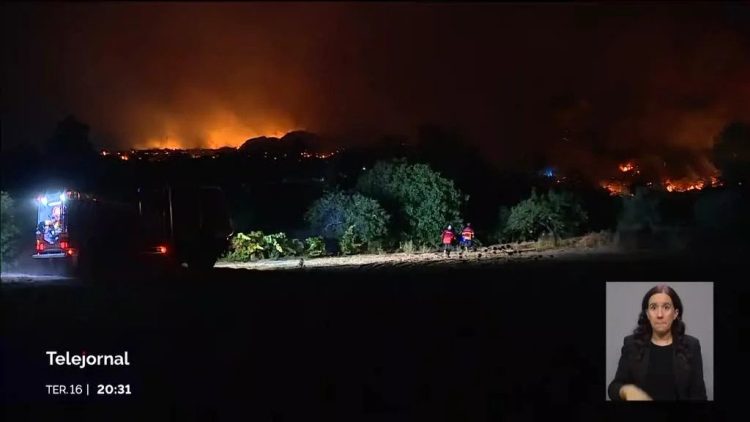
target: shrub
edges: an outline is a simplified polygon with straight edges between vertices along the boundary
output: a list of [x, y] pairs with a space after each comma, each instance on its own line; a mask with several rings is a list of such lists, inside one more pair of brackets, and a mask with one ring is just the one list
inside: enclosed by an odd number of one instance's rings
[[365, 249], [366, 244], [356, 231], [354, 225], [350, 225], [344, 233], [340, 240], [340, 244], [341, 250], [344, 255], [350, 255], [362, 253]]
[[368, 243], [367, 248], [367, 252], [373, 254], [385, 254], [386, 252], [383, 241], [377, 240], [379, 241], [373, 241]]
[[247, 234], [239, 233], [232, 237], [230, 250], [224, 257], [225, 260], [237, 262], [245, 262], [256, 259], [261, 259], [264, 257], [263, 253], [264, 249], [263, 244], [263, 233], [259, 231], [254, 231]]
[[390, 217], [376, 200], [369, 198], [357, 193], [349, 194], [338, 192], [331, 192], [314, 202], [304, 217], [313, 230], [319, 233], [325, 238], [342, 239], [346, 231], [353, 227], [358, 239], [365, 244], [381, 241], [386, 236], [388, 224]]
[[612, 243], [614, 238], [612, 232], [608, 231], [599, 231], [601, 232], [589, 233], [579, 239], [577, 243], [578, 246], [589, 248], [598, 247], [608, 245]]
[[417, 249], [414, 244], [411, 240], [405, 240], [400, 243], [399, 250], [400, 250], [405, 253], [414, 253]]
[[293, 246], [291, 239], [287, 238], [285, 233], [282, 232], [268, 235], [263, 237], [263, 245], [266, 258], [276, 259], [288, 256], [295, 256], [296, 252], [295, 248]]
[[305, 254], [305, 244], [302, 240], [298, 239], [292, 239], [290, 243], [292, 248], [294, 252], [294, 256], [301, 256]]
[[385, 162], [379, 162], [370, 170], [361, 175], [357, 182], [356, 189], [366, 196], [377, 199], [393, 217], [394, 231], [401, 234], [401, 241], [411, 240], [418, 245], [434, 245], [443, 227], [447, 224], [460, 224], [460, 209], [462, 202], [462, 195], [451, 180], [445, 178], [425, 164], [409, 164], [404, 158]]
[[433, 245], [422, 245], [419, 249], [418, 251], [421, 253], [431, 253], [436, 251], [436, 247]]
[[566, 192], [549, 191], [545, 194], [539, 195], [534, 188], [530, 198], [522, 201], [511, 209], [504, 232], [510, 238], [516, 240], [538, 240], [542, 234], [546, 233], [557, 239], [578, 234], [587, 220], [587, 215], [577, 198]]
[[629, 197], [623, 197], [622, 211], [618, 223], [618, 231], [625, 230], [652, 230], [661, 222], [661, 218], [659, 210], [659, 201], [655, 193], [649, 191], [644, 188], [638, 188], [633, 196]]
[[510, 241], [511, 237], [507, 231], [507, 226], [510, 215], [510, 208], [506, 206], [501, 206], [498, 215], [498, 219], [497, 226], [495, 232], [495, 239], [500, 243], [504, 243]]
[[273, 259], [291, 256], [297, 256], [302, 254], [304, 250], [304, 246], [301, 241], [287, 238], [285, 233], [280, 233], [265, 235], [260, 231], [253, 231], [246, 234], [239, 233], [232, 237], [230, 251], [222, 258], [228, 261], [239, 262], [245, 262], [260, 259]]
[[535, 246], [537, 248], [543, 249], [550, 248], [557, 246], [557, 238], [549, 233], [542, 233], [537, 240]]
[[750, 180], [750, 124], [746, 121], [733, 121], [722, 130], [713, 146], [713, 161], [720, 171], [723, 179], [730, 185], [746, 182]]
[[305, 255], [308, 257], [317, 257], [325, 255], [325, 247], [324, 238], [317, 236], [319, 237], [308, 237], [305, 241]]
[[0, 265], [4, 268], [6, 264], [16, 257], [16, 246], [19, 230], [15, 221], [14, 209], [14, 201], [8, 193], [4, 191], [0, 193], [0, 219], [1, 224], [0, 231]]

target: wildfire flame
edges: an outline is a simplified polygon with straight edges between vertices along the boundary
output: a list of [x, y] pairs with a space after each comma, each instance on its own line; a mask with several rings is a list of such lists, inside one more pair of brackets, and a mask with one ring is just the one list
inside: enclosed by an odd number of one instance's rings
[[663, 184], [665, 188], [668, 192], [683, 192], [695, 190], [700, 190], [704, 188], [705, 184], [703, 180], [686, 180], [688, 179], [676, 180], [666, 179]]
[[253, 130], [248, 130], [240, 128], [221, 128], [209, 131], [202, 138], [199, 144], [191, 143], [176, 135], [171, 135], [158, 138], [154, 138], [148, 139], [138, 145], [138, 149], [163, 149], [178, 150], [198, 147], [212, 149], [217, 149], [223, 147], [238, 147], [248, 139], [260, 137], [280, 138], [293, 130], [272, 130], [260, 132]]
[[722, 185], [722, 182], [719, 180], [718, 175], [714, 175], [707, 178], [686, 178], [675, 180], [668, 178], [664, 180], [663, 185], [668, 192], [686, 192], [696, 190], [701, 190], [708, 186], [713, 187], [717, 187]]
[[610, 192], [608, 193], [612, 196], [629, 195], [630, 193], [628, 186], [624, 183], [619, 181], [613, 180], [607, 180], [600, 182], [600, 186]]
[[199, 148], [216, 149], [224, 147], [238, 147], [249, 139], [261, 137], [281, 138], [288, 133], [295, 130], [305, 130], [297, 124], [287, 119], [276, 117], [261, 124], [251, 122], [231, 111], [222, 109], [211, 113], [204, 119], [199, 122], [185, 122], [169, 117], [163, 119], [159, 133], [150, 135], [140, 139], [135, 148], [140, 149], [184, 149]]
[[635, 165], [631, 162], [627, 162], [619, 165], [619, 170], [624, 173], [630, 172], [634, 170], [635, 169]]
[[[668, 192], [684, 192], [702, 190], [708, 186], [713, 187], [723, 186], [720, 180], [718, 172], [714, 169], [714, 175], [703, 177], [696, 175], [679, 179], [669, 178], [662, 179], [661, 186]], [[600, 187], [605, 189], [613, 196], [631, 195], [629, 184], [617, 178], [613, 178], [608, 180], [604, 180], [599, 183]], [[640, 174], [637, 165], [630, 161], [618, 165], [618, 168], [621, 173], [633, 173]], [[653, 186], [654, 183], [648, 181], [647, 186]]]

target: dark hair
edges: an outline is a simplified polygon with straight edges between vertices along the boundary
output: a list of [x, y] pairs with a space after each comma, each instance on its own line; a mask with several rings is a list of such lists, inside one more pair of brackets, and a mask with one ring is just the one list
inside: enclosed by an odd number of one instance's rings
[[637, 326], [634, 331], [635, 343], [637, 347], [639, 358], [642, 358], [644, 350], [650, 342], [653, 332], [648, 316], [647, 311], [650, 298], [655, 294], [662, 293], [668, 295], [671, 299], [674, 307], [677, 312], [677, 317], [670, 327], [677, 356], [683, 359], [683, 364], [687, 366], [688, 358], [688, 350], [684, 342], [684, 338], [686, 326], [683, 321], [684, 315], [684, 308], [681, 299], [674, 289], [667, 285], [657, 285], [649, 290], [643, 298], [641, 306], [641, 311], [638, 318]]

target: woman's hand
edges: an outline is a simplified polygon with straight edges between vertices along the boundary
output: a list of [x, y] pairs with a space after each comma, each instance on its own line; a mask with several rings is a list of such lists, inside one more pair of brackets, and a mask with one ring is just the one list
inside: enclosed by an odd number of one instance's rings
[[652, 401], [653, 399], [643, 390], [637, 386], [633, 384], [627, 384], [620, 388], [620, 397], [627, 401]]

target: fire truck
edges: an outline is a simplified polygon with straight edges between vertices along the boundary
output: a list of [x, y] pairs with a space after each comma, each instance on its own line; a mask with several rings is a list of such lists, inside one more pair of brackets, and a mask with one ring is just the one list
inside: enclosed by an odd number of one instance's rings
[[31, 257], [42, 262], [56, 272], [65, 272], [83, 276], [91, 276], [108, 270], [139, 265], [182, 265], [192, 269], [212, 268], [219, 256], [227, 250], [233, 230], [223, 191], [217, 187], [203, 186], [170, 186], [140, 187], [134, 192], [115, 198], [67, 189], [49, 191], [37, 196], [36, 251]]

